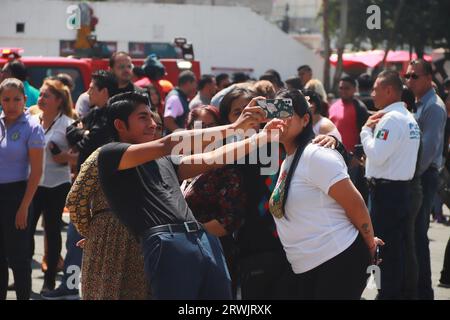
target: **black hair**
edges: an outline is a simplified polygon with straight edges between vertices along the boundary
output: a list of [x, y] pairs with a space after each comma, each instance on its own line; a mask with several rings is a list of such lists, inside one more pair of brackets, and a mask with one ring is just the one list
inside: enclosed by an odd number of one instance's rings
[[[284, 84], [279, 73], [275, 70], [273, 69], [269, 69], [263, 74], [266, 75], [271, 75], [275, 77], [275, 83], [278, 87], [283, 88], [284, 86]], [[268, 80], [272, 82], [271, 80], [267, 79], [259, 79], [262, 80]]]
[[146, 74], [144, 70], [143, 71], [142, 67], [134, 66], [136, 67], [133, 67], [132, 71], [134, 75], [141, 78], [146, 76]]
[[143, 104], [148, 105], [148, 99], [145, 95], [135, 92], [124, 92], [126, 93], [121, 93], [114, 96], [108, 100], [107, 109], [107, 123], [112, 136], [117, 142], [119, 139], [118, 132], [114, 125], [114, 121], [118, 119], [125, 122], [127, 129], [129, 125], [128, 121], [129, 117], [139, 106]]
[[253, 91], [246, 88], [235, 88], [224, 96], [224, 97], [220, 103], [219, 108], [221, 124], [228, 124], [229, 122], [228, 117], [231, 110], [231, 106], [233, 102], [234, 101], [239, 98], [245, 98], [249, 100], [250, 100], [255, 97], [256, 97], [256, 93]]
[[303, 89], [302, 92], [304, 96], [309, 98], [309, 102], [314, 104], [316, 108], [314, 114], [321, 114], [322, 110], [322, 101], [320, 97], [315, 91], [307, 89]]
[[403, 90], [403, 82], [398, 72], [389, 70], [385, 70], [378, 75], [378, 77], [383, 85], [391, 86], [397, 93], [401, 95]]
[[192, 71], [186, 70], [182, 72], [181, 72], [178, 78], [178, 86], [181, 86], [187, 83], [195, 82], [196, 80], [195, 74]]
[[373, 81], [370, 75], [366, 73], [363, 73], [358, 77], [357, 81], [359, 89], [362, 90], [367, 91], [372, 90], [374, 82]]
[[202, 90], [206, 85], [211, 84], [214, 82], [214, 76], [210, 75], [202, 75], [197, 85], [198, 85], [198, 90]]
[[350, 84], [354, 87], [356, 87], [356, 85], [357, 85], [355, 80], [352, 77], [348, 76], [344, 76], [339, 80], [345, 82], [346, 82]]
[[6, 71], [10, 72], [12, 77], [17, 79], [21, 81], [26, 81], [27, 75], [27, 71], [25, 66], [21, 61], [17, 60], [13, 60], [13, 61], [7, 63], [6, 67]]
[[415, 59], [417, 60], [412, 60], [410, 63], [411, 66], [420, 65], [422, 65], [423, 70], [426, 76], [427, 75], [432, 75], [433, 73], [433, 71], [431, 63], [423, 59]]
[[406, 105], [408, 110], [412, 112], [416, 112], [417, 108], [414, 94], [408, 87], [404, 85], [402, 90], [402, 94], [401, 99]]
[[191, 110], [188, 115], [186, 119], [186, 123], [185, 128], [189, 130], [193, 129], [195, 121], [198, 119], [202, 111], [206, 111], [208, 114], [212, 116], [214, 120], [217, 124], [220, 123], [220, 117], [218, 109], [216, 107], [208, 105], [202, 105]]
[[110, 72], [103, 70], [98, 70], [92, 74], [92, 80], [97, 88], [100, 90], [106, 88], [108, 92], [109, 97], [113, 96], [117, 93], [118, 89], [118, 83], [116, 77]]
[[115, 64], [116, 57], [124, 55], [123, 56], [131, 57], [130, 56], [127, 52], [123, 51], [119, 51], [112, 54], [109, 60], [109, 64], [110, 68], [113, 68]]
[[75, 86], [74, 82], [72, 78], [69, 74], [65, 73], [60, 73], [56, 75], [55, 78], [60, 81], [69, 88], [70, 91], [74, 91], [72, 90], [76, 87]]
[[216, 77], [216, 81], [218, 85], [223, 81], [228, 78], [229, 78], [229, 75], [225, 73], [220, 73], [222, 74], [218, 74]]
[[285, 184], [284, 196], [282, 206], [283, 211], [284, 211], [289, 192], [291, 180], [304, 150], [314, 137], [315, 135], [313, 131], [312, 117], [310, 109], [306, 99], [304, 95], [298, 90], [282, 90], [278, 93], [276, 98], [279, 99], [289, 98], [292, 99], [294, 112], [299, 116], [302, 117], [307, 114], [309, 114], [310, 120], [306, 126], [299, 135], [295, 138], [295, 142], [297, 146], [297, 149], [295, 153], [290, 167], [287, 174]]
[[296, 77], [292, 77], [285, 80], [286, 85], [290, 85], [293, 89], [297, 89], [299, 90], [303, 89], [303, 86], [301, 82], [300, 78]]
[[297, 70], [298, 72], [304, 69], [305, 70], [311, 72], [312, 72], [312, 70], [310, 66], [308, 65], [303, 65], [297, 68]]
[[235, 72], [237, 73], [233, 73], [233, 83], [241, 83], [246, 82], [250, 79], [248, 75], [242, 72]]
[[447, 78], [443, 81], [444, 88], [445, 87], [449, 87], [450, 85], [450, 77], [449, 77]]

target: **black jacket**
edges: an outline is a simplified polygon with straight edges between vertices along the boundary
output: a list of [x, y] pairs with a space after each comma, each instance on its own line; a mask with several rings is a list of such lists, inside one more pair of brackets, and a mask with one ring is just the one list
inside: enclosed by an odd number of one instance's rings
[[[112, 141], [111, 132], [107, 125], [106, 108], [101, 108], [95, 107], [84, 117], [82, 119], [75, 122], [66, 129], [66, 137], [70, 145], [76, 147], [79, 152], [79, 156], [77, 166], [78, 170], [80, 169], [81, 165], [90, 155], [93, 152], [98, 148]], [[83, 129], [77, 127], [80, 121], [83, 125]], [[85, 134], [86, 130], [90, 133]]]

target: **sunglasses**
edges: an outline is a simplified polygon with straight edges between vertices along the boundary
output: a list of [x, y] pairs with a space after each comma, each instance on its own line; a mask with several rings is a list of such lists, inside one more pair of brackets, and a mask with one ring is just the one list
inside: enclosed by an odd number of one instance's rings
[[421, 75], [418, 75], [414, 73], [406, 73], [404, 76], [405, 79], [409, 80], [411, 77], [413, 80], [417, 80]]

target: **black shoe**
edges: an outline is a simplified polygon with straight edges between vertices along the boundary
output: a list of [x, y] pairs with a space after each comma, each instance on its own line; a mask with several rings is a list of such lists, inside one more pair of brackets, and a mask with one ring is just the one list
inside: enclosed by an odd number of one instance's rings
[[79, 292], [78, 290], [70, 290], [66, 288], [63, 288], [63, 286], [59, 286], [57, 289], [50, 291], [46, 293], [42, 293], [41, 296], [44, 300], [78, 300], [80, 299]]
[[46, 294], [54, 290], [55, 288], [55, 284], [54, 280], [53, 282], [48, 281], [44, 281], [43, 287], [42, 288], [40, 292], [41, 296], [42, 294]]

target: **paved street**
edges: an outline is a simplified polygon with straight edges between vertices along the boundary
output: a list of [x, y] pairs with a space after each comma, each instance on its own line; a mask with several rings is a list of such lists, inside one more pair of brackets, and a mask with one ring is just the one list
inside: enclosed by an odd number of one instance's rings
[[[450, 300], [450, 289], [442, 288], [437, 286], [442, 266], [445, 249], [450, 233], [450, 226], [445, 226], [441, 224], [431, 223], [429, 234], [430, 240], [430, 246], [432, 263], [433, 283], [436, 299], [441, 300]], [[43, 254], [43, 232], [40, 222], [35, 236], [36, 246], [36, 250], [32, 266], [33, 270], [33, 290], [32, 299], [40, 299], [39, 293], [42, 287], [43, 281], [43, 275], [40, 266]], [[363, 295], [364, 298], [370, 300], [374, 299], [377, 290], [372, 290], [366, 289]], [[63, 232], [63, 250], [62, 255], [64, 258], [65, 252], [66, 229]], [[15, 292], [9, 290], [8, 295], [8, 299], [15, 299]], [[445, 213], [448, 217], [450, 213], [445, 207]], [[68, 222], [68, 216], [64, 214], [64, 220]], [[10, 270], [10, 283], [12, 280], [12, 273]], [[60, 276], [58, 278], [57, 285], [59, 282]]]

